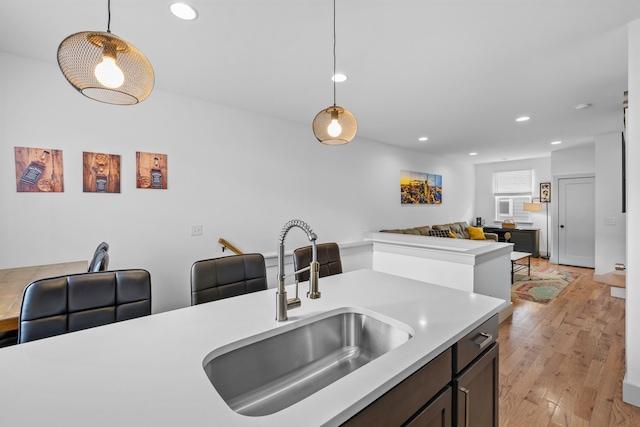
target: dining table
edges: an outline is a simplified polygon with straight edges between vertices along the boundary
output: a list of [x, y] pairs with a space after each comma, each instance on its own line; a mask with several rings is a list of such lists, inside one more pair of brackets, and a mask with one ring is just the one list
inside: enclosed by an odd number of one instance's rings
[[88, 261], [82, 261], [66, 262], [53, 264], [39, 265], [4, 269], [0, 269], [0, 332], [4, 332], [17, 330], [24, 290], [30, 283], [41, 279], [66, 275], [87, 272], [88, 265]]

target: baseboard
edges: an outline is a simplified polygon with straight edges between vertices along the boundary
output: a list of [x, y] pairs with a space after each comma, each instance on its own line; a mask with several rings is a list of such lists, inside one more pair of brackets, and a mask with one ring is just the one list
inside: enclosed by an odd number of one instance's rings
[[513, 313], [513, 304], [511, 301], [508, 306], [502, 310], [499, 314], [499, 323], [501, 323], [510, 317]]
[[624, 402], [640, 407], [640, 386], [631, 383], [627, 381], [627, 377], [626, 374], [623, 381], [622, 398]]
[[626, 289], [612, 286], [611, 285], [610, 290], [611, 296], [617, 298], [626, 299]]

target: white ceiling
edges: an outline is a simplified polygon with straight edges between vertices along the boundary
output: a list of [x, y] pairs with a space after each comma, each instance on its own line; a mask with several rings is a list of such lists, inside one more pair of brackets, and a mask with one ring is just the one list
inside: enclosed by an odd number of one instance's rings
[[[359, 123], [358, 133], [352, 144], [365, 143], [362, 138], [405, 147], [466, 162], [478, 163], [546, 156], [553, 150], [593, 143], [595, 135], [622, 130], [622, 98], [627, 86], [627, 23], [640, 18], [640, 0], [337, 0], [337, 68], [350, 78], [337, 86], [337, 103], [353, 112]], [[156, 72], [156, 88], [289, 120], [310, 126], [317, 112], [333, 104], [332, 76], [332, 0], [187, 0], [200, 11], [197, 21], [180, 21], [167, 10], [171, 0], [112, 0], [111, 31], [135, 45], [148, 57]], [[107, 0], [0, 0], [0, 51], [55, 64], [57, 47], [66, 36], [81, 31], [107, 29]], [[589, 109], [577, 111], [574, 106], [581, 103], [593, 104]], [[515, 123], [516, 117], [530, 115], [530, 122]], [[422, 135], [430, 137], [426, 143], [417, 142]], [[554, 140], [564, 141], [560, 146], [549, 145]], [[63, 80], [62, 72], [51, 76]], [[154, 102], [152, 94], [145, 102]]]

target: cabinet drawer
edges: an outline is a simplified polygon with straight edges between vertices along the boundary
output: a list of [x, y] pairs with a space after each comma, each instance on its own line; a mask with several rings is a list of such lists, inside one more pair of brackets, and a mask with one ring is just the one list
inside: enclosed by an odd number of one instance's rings
[[408, 420], [452, 380], [452, 352], [449, 348], [371, 404], [346, 422], [342, 426], [359, 426], [368, 427], [376, 425], [385, 426], [400, 426]]
[[497, 340], [499, 324], [498, 318], [498, 314], [496, 314], [458, 341], [453, 347], [453, 366], [454, 374], [461, 372], [464, 368], [492, 344]]

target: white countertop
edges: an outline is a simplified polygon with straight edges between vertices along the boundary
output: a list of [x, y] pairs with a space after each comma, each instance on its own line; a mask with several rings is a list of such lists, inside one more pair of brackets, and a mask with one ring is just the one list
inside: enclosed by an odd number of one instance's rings
[[492, 240], [480, 240], [460, 239], [382, 232], [368, 232], [363, 235], [364, 241], [372, 241], [374, 245], [374, 251], [387, 250], [397, 253], [413, 256], [417, 256], [446, 261], [473, 265], [482, 262], [501, 256], [512, 251], [513, 243], [496, 242]]
[[[289, 311], [289, 322], [275, 322], [275, 289], [264, 291], [0, 349], [0, 417], [3, 425], [38, 426], [234, 426], [292, 426], [339, 425], [496, 313], [505, 304], [503, 300], [465, 292], [368, 270], [360, 270], [320, 279], [321, 298], [313, 301], [302, 296], [302, 307]], [[416, 333], [412, 339], [311, 396], [277, 413], [260, 418], [240, 415], [231, 410], [213, 388], [202, 367], [203, 360], [212, 349], [340, 307], [356, 307], [370, 310], [408, 325]], [[295, 290], [290, 285], [286, 291], [291, 298]], [[306, 295], [306, 286], [301, 286], [300, 295]]]

